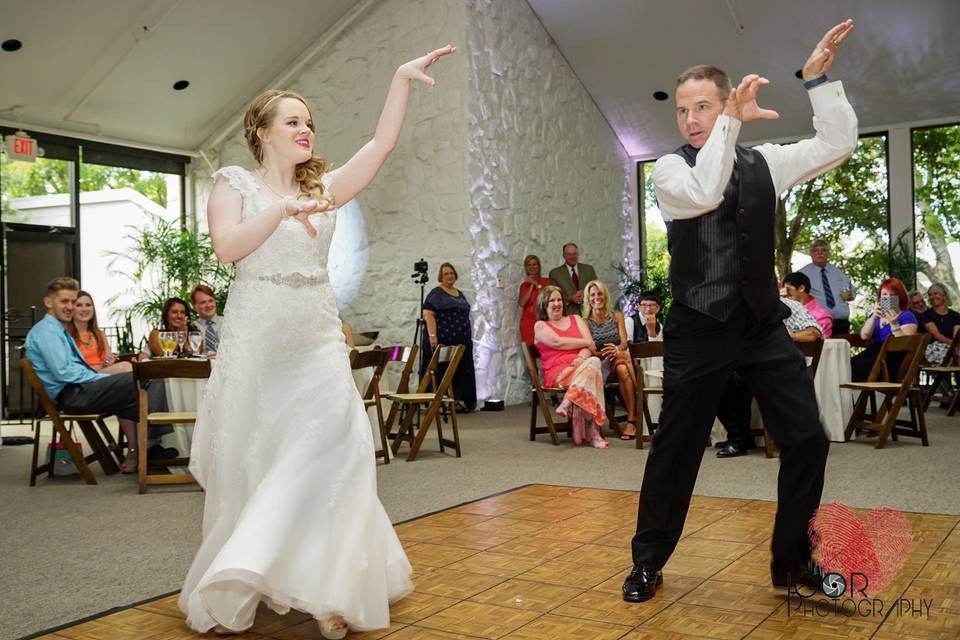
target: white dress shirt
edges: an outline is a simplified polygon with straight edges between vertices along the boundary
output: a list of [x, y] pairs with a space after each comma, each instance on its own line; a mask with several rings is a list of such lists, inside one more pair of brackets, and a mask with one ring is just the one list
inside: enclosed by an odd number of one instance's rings
[[[777, 196], [797, 185], [841, 164], [851, 155], [857, 144], [857, 118], [845, 96], [841, 81], [822, 84], [808, 91], [814, 112], [813, 121], [817, 136], [790, 144], [761, 144], [755, 148], [766, 160]], [[660, 211], [666, 221], [694, 218], [717, 209], [723, 199], [723, 192], [730, 180], [735, 160], [735, 148], [742, 123], [737, 119], [721, 114], [716, 120], [710, 135], [698, 154], [695, 167], [689, 167], [681, 156], [671, 152], [657, 160], [652, 175]]]

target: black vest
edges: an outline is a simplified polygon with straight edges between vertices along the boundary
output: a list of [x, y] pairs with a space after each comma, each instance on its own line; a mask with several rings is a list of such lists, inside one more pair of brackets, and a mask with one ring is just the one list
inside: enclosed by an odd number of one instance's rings
[[[764, 322], [782, 315], [774, 269], [776, 194], [767, 164], [762, 154], [757, 151], [737, 146], [735, 163], [731, 178], [724, 191], [722, 201], [717, 209], [691, 219], [669, 221], [667, 225], [671, 291], [675, 300], [693, 309], [721, 321], [727, 320], [736, 308], [745, 300], [757, 320]], [[696, 165], [697, 150], [687, 144], [675, 151], [692, 167]]]

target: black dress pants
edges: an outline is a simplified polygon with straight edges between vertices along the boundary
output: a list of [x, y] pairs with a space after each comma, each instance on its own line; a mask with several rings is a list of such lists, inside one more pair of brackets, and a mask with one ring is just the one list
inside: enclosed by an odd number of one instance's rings
[[751, 428], [752, 410], [752, 393], [746, 382], [740, 374], [736, 372], [730, 376], [721, 398], [717, 413], [717, 417], [727, 432], [727, 441], [743, 449], [753, 448], [755, 441]]
[[781, 320], [788, 313], [785, 306], [782, 315], [760, 323], [744, 303], [724, 323], [674, 302], [664, 328], [664, 394], [659, 428], [654, 437], [642, 483], [636, 534], [632, 541], [633, 562], [657, 570], [664, 566], [680, 539], [706, 442], [728, 380], [736, 369], [744, 378], [757, 399], [768, 428], [781, 453], [778, 486], [778, 506], [771, 545], [774, 562], [806, 562], [811, 554], [807, 526], [821, 499], [828, 447], [812, 383], [806, 372], [806, 362], [789, 337]]

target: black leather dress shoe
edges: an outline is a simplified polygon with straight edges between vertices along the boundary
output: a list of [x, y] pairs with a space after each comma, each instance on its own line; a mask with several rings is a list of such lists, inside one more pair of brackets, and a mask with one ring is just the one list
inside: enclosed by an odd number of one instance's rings
[[652, 598], [655, 594], [657, 587], [663, 584], [662, 571], [653, 570], [643, 565], [634, 565], [629, 575], [625, 580], [622, 588], [623, 596], [623, 600], [629, 602], [643, 602]]
[[729, 443], [717, 450], [716, 456], [719, 458], [729, 458], [747, 455], [749, 450], [748, 448], [733, 443]]
[[774, 587], [785, 588], [793, 588], [798, 585], [811, 589], [816, 589], [820, 586], [824, 576], [823, 569], [815, 564], [810, 565], [797, 562], [782, 562], [772, 561], [770, 566], [771, 580]]
[[722, 440], [715, 443], [714, 446], [715, 448], [720, 449], [725, 447], [729, 445], [730, 441], [726, 440]]

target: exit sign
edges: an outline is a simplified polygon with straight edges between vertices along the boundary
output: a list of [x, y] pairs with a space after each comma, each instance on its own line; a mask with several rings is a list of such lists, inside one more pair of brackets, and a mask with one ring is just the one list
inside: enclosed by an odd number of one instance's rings
[[35, 161], [39, 148], [36, 140], [25, 135], [10, 135], [5, 138], [5, 145], [10, 159], [31, 162]]

